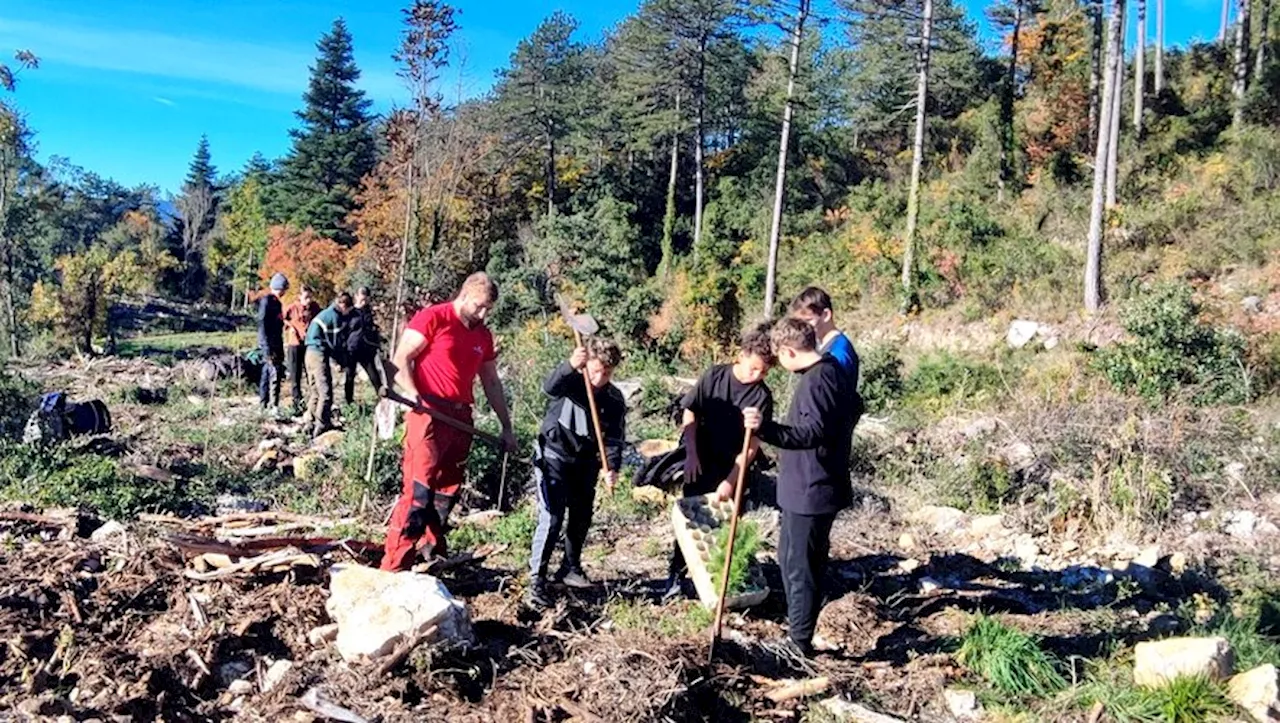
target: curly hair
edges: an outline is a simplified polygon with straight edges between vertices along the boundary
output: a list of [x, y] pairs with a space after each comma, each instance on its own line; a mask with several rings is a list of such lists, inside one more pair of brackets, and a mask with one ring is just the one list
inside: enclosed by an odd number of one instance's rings
[[605, 366], [609, 368], [616, 368], [622, 361], [622, 353], [618, 345], [611, 340], [600, 338], [590, 338], [586, 346], [589, 358], [597, 359]]
[[772, 366], [776, 361], [776, 359], [771, 341], [770, 334], [773, 323], [767, 320], [752, 324], [743, 331], [740, 338], [740, 346], [742, 353], [757, 356], [767, 364]]

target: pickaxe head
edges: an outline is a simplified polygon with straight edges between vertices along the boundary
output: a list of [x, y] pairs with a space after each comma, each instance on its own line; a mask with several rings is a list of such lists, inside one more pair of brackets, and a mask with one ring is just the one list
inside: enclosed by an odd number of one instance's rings
[[570, 308], [562, 297], [559, 301], [560, 310], [563, 318], [570, 328], [578, 334], [584, 337], [596, 334], [599, 330], [599, 326], [596, 320], [590, 314], [575, 314], [571, 312]]

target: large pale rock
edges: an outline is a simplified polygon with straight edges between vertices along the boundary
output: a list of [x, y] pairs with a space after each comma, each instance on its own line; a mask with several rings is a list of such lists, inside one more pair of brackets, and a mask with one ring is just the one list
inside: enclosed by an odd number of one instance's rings
[[339, 445], [343, 441], [345, 434], [342, 430], [330, 430], [318, 436], [313, 440], [311, 446], [312, 450], [318, 453], [324, 453]]
[[330, 595], [325, 608], [339, 626], [335, 645], [346, 661], [375, 660], [391, 653], [403, 641], [437, 626], [437, 632], [422, 642], [439, 640], [470, 641], [472, 637], [470, 621], [464, 604], [454, 598], [438, 579], [430, 575], [406, 572], [393, 573], [359, 565], [336, 565], [331, 568]]
[[911, 519], [916, 523], [931, 528], [934, 533], [940, 534], [954, 531], [966, 521], [967, 515], [961, 510], [951, 507], [926, 505], [922, 507], [912, 514]]
[[1180, 676], [1192, 677], [1203, 676], [1216, 680], [1224, 680], [1231, 676], [1234, 666], [1234, 655], [1227, 640], [1221, 637], [1195, 638], [1191, 636], [1139, 643], [1135, 648], [1134, 671], [1134, 682], [1139, 686], [1151, 688], [1160, 687]]
[[963, 721], [970, 721], [977, 720], [980, 716], [978, 701], [974, 691], [948, 688], [943, 691], [944, 699], [951, 714], [957, 719]]
[[1011, 323], [1006, 336], [1006, 341], [1009, 347], [1016, 349], [1020, 349], [1026, 346], [1036, 335], [1039, 332], [1040, 326], [1038, 322], [1027, 320], [1016, 320]]
[[1257, 720], [1263, 723], [1280, 720], [1280, 685], [1278, 681], [1277, 668], [1270, 664], [1265, 664], [1243, 673], [1234, 676], [1228, 682], [1227, 690], [1229, 698]]

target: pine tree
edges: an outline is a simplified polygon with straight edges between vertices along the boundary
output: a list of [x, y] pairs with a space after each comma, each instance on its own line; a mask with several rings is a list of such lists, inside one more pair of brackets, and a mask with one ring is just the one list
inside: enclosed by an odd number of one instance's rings
[[543, 178], [547, 213], [554, 213], [556, 208], [557, 161], [558, 145], [572, 130], [582, 101], [583, 85], [588, 76], [583, 46], [571, 39], [579, 23], [569, 15], [558, 11], [544, 20], [529, 38], [521, 40], [511, 57], [509, 68], [501, 71], [495, 95], [510, 132], [514, 133], [519, 141], [526, 144], [541, 144], [543, 152]]
[[273, 211], [296, 228], [312, 228], [318, 233], [347, 245], [355, 242], [347, 224], [347, 216], [355, 207], [361, 180], [376, 164], [376, 151], [372, 118], [369, 113], [371, 102], [355, 85], [361, 74], [354, 61], [351, 35], [340, 17], [317, 44], [318, 58], [312, 67], [309, 86], [304, 96], [305, 107], [296, 113], [302, 127], [290, 130], [293, 141], [292, 152], [283, 160], [281, 184]]
[[215, 189], [217, 172], [212, 162], [209, 142], [207, 136], [202, 134], [189, 168], [188, 174], [183, 184], [184, 188], [192, 186], [200, 186], [211, 189]]

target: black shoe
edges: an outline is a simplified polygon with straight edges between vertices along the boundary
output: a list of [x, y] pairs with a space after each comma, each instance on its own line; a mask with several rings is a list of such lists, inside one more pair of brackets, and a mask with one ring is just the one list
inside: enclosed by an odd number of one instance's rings
[[561, 577], [561, 581], [565, 586], [576, 589], [584, 589], [591, 588], [592, 584], [583, 571], [579, 568], [571, 568]]
[[525, 606], [535, 611], [542, 611], [548, 608], [553, 604], [547, 593], [546, 588], [545, 581], [539, 577], [531, 580], [523, 601]]
[[661, 597], [661, 602], [665, 604], [678, 600], [683, 599], [685, 596], [681, 578], [674, 576], [668, 579], [665, 590]]

